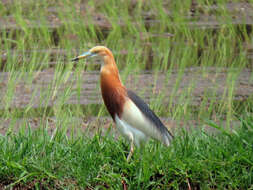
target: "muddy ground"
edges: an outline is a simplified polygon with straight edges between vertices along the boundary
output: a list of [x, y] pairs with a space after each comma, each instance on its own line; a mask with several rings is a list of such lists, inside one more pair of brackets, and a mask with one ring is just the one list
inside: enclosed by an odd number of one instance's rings
[[[126, 87], [133, 90], [143, 98], [146, 102], [150, 102], [150, 97], [157, 97], [161, 92], [164, 96], [162, 102], [167, 105], [170, 101], [174, 104], [180, 103], [179, 97], [185, 94], [186, 98], [191, 97], [190, 105], [196, 106], [200, 105], [204, 97], [208, 94], [208, 101], [214, 100], [218, 101], [225, 100], [228, 98], [227, 94], [229, 89], [232, 88], [234, 93], [233, 99], [236, 101], [243, 101], [248, 99], [253, 93], [253, 73], [248, 69], [242, 70], [238, 76], [236, 69], [232, 70], [228, 70], [224, 68], [205, 68], [204, 73], [202, 68], [195, 67], [195, 68], [186, 69], [182, 74], [175, 70], [170, 73], [169, 75], [165, 73], [155, 73], [151, 71], [142, 72], [138, 74], [131, 74], [127, 75], [124, 83]], [[67, 89], [71, 88], [72, 93], [69, 99], [64, 103], [69, 105], [76, 104], [86, 105], [91, 104], [101, 104], [102, 102], [99, 85], [99, 72], [95, 71], [88, 71], [80, 73], [82, 81], [77, 81], [78, 77], [71, 73], [67, 73], [62, 77], [66, 80], [63, 84], [57, 85], [53, 83], [55, 75], [54, 69], [50, 69], [48, 70], [34, 72], [34, 74], [29, 76], [33, 81], [27, 80], [28, 76], [20, 76], [20, 78], [16, 72], [18, 80], [15, 84], [15, 93], [10, 107], [15, 108], [23, 108], [28, 105], [33, 108], [53, 106], [57, 101], [57, 97], [64, 93]], [[1, 81], [0, 86], [0, 96], [4, 98], [6, 91], [9, 80], [9, 73], [5, 73], [1, 72], [0, 77]], [[43, 102], [43, 98], [48, 90], [52, 93], [49, 103]], [[234, 86], [231, 86], [230, 82], [232, 74], [236, 80]], [[80, 96], [77, 95], [78, 89], [78, 83], [81, 83], [81, 92]], [[4, 99], [1, 100], [0, 109], [5, 108]]]
[[[227, 91], [231, 86], [228, 85], [228, 69], [206, 68], [204, 73], [202, 68], [191, 68], [184, 71], [178, 84], [175, 95], [172, 96], [173, 89], [175, 88], [178, 71], [172, 71], [168, 78], [165, 73], [155, 73], [148, 71], [133, 75], [129, 74], [126, 78], [125, 83], [127, 87], [133, 90], [148, 102], [150, 101], [150, 96], [157, 97], [162, 92], [163, 104], [168, 104], [171, 99], [174, 105], [180, 103], [179, 98], [181, 94], [185, 94], [187, 98], [191, 97], [190, 105], [199, 107], [207, 93], [211, 95], [208, 96], [210, 102], [216, 100], [217, 102], [228, 98]], [[81, 96], [77, 96], [77, 82], [72, 72], [69, 76], [65, 83], [59, 86], [55, 87], [52, 83], [54, 77], [55, 71], [52, 69], [34, 73], [33, 81], [28, 83], [24, 75], [15, 86], [15, 94], [10, 108], [24, 108], [28, 105], [32, 108], [42, 107], [46, 108], [54, 106], [57, 102], [57, 97], [61, 95], [67, 88], [71, 88], [72, 92], [72, 96], [64, 103], [70, 105], [79, 104], [83, 105], [94, 104], [102, 104], [102, 99], [100, 93], [99, 82], [99, 72], [94, 71], [81, 73], [82, 77]], [[252, 97], [253, 91], [253, 76], [250, 70], [244, 69], [238, 76], [234, 88], [234, 101], [243, 102]], [[112, 126], [112, 120], [108, 117], [101, 118], [92, 117], [88, 118], [75, 118], [69, 123], [75, 123], [83, 131], [87, 130], [91, 131], [98, 130], [96, 126], [103, 126], [103, 131], [111, 126]], [[29, 118], [27, 119], [18, 119], [13, 126], [15, 131], [24, 124], [33, 128], [38, 128], [42, 119], [36, 118]], [[9, 73], [0, 73], [1, 81], [1, 97], [3, 97], [6, 90], [9, 77]], [[51, 101], [46, 105], [43, 101], [43, 92], [47, 92], [51, 84], [52, 88], [52, 94]], [[7, 132], [10, 124], [10, 120], [1, 119], [0, 132], [3, 134]], [[168, 128], [177, 128], [179, 124], [172, 121], [168, 118], [162, 118], [162, 120]], [[56, 124], [55, 118], [46, 118], [45, 122], [49, 122], [49, 127], [48, 129], [51, 134], [54, 131]], [[185, 127], [195, 125], [197, 121], [192, 121], [185, 125]], [[1, 108], [4, 109], [4, 102], [2, 98], [1, 104]], [[229, 73], [230, 75], [237, 71], [230, 69]]]

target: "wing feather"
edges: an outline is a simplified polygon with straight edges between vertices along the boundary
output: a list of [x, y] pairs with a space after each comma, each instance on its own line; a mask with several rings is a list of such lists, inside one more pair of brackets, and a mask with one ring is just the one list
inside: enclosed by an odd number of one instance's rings
[[166, 145], [169, 145], [171, 140], [173, 139], [173, 135], [168, 130], [161, 121], [149, 107], [140, 97], [133, 92], [129, 90], [127, 90], [127, 94], [130, 99], [131, 99], [141, 112], [148, 121], [156, 128], [156, 131], [159, 131], [161, 136], [163, 136], [163, 140]]

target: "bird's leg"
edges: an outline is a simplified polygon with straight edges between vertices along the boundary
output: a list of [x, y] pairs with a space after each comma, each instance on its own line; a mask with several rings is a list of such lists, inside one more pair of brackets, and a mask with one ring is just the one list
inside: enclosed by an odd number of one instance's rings
[[132, 134], [129, 134], [130, 140], [131, 141], [130, 144], [131, 148], [130, 146], [130, 151], [127, 157], [127, 161], [128, 163], [130, 159], [133, 154], [134, 150], [134, 139]]
[[131, 143], [130, 151], [127, 157], [127, 161], [128, 163], [130, 159], [133, 154], [134, 150], [134, 144], [132, 140]]

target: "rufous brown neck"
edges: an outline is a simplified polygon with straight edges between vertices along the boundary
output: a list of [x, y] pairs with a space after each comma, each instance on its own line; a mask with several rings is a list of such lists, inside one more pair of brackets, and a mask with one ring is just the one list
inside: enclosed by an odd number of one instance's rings
[[118, 70], [115, 62], [113, 57], [108, 56], [104, 56], [104, 64], [101, 68], [100, 73], [100, 81], [102, 96], [105, 104], [110, 114], [115, 121], [115, 114], [116, 114], [120, 117], [122, 113], [123, 106], [126, 100], [126, 90], [122, 83], [121, 82]]
[[113, 56], [109, 54], [109, 55], [104, 56], [103, 59], [104, 63], [101, 67], [100, 72], [100, 79], [101, 84], [105, 82], [108, 82], [112, 84], [110, 85], [114, 85], [118, 86], [119, 85], [123, 86], [123, 85], [120, 78], [118, 69]]

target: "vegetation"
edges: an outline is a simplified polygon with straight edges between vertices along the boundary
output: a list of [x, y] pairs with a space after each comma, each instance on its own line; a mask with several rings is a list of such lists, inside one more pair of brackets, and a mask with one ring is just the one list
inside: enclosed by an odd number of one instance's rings
[[253, 118], [249, 117], [245, 119], [242, 119], [238, 129], [228, 132], [223, 129], [223, 126], [219, 126], [211, 122], [210, 125], [219, 129], [219, 132], [211, 135], [202, 129], [197, 129], [189, 133], [184, 130], [177, 132], [175, 140], [170, 148], [166, 148], [160, 144], [150, 143], [142, 150], [137, 150], [130, 162], [126, 162], [126, 157], [128, 153], [128, 149], [122, 139], [116, 141], [109, 133], [105, 135], [96, 134], [91, 138], [79, 133], [74, 137], [68, 137], [64, 130], [59, 130], [52, 140], [48, 134], [46, 125], [35, 131], [29, 128], [27, 133], [22, 129], [16, 134], [1, 136], [0, 141], [1, 148], [0, 153], [0, 178], [3, 184], [10, 184], [6, 187], [18, 187], [40, 189], [80, 189], [85, 187], [89, 189], [97, 188], [122, 189], [127, 186], [130, 189], [185, 189], [189, 188], [210, 189], [252, 189], [253, 175], [253, 151], [252, 147], [253, 139]]
[[[244, 78], [244, 88], [250, 89], [253, 81], [252, 71], [252, 25], [249, 21], [253, 16], [252, 1], [227, 1], [223, 0], [209, 1], [123, 1], [116, 0], [102, 1], [68, 1], [33, 1], [29, 0], [15, 1], [0, 1], [0, 60], [1, 64], [0, 83], [0, 133], [0, 188], [49, 189], [91, 189], [95, 188], [164, 189], [252, 189], [253, 166], [252, 143], [253, 128], [252, 107], [252, 94], [242, 94], [243, 98], [237, 97], [238, 80], [244, 71], [248, 71], [249, 77]], [[89, 129], [93, 127], [88, 122], [86, 130], [82, 130], [85, 120], [93, 116], [109, 116], [104, 106], [98, 101], [97, 86], [91, 92], [82, 87], [99, 71], [99, 64], [72, 64], [69, 60], [78, 54], [98, 44], [108, 46], [113, 52], [123, 80], [126, 84], [130, 75], [134, 77], [133, 85], [141, 82], [138, 76], [147, 70], [153, 74], [152, 89], [148, 88], [138, 89], [138, 94], [143, 97], [148, 93], [150, 106], [158, 115], [175, 120], [178, 126], [183, 122], [187, 126], [190, 120], [190, 131], [183, 128], [174, 129], [175, 139], [170, 149], [151, 141], [143, 150], [136, 150], [131, 162], [127, 163], [125, 158], [128, 148], [124, 140], [113, 135], [111, 125], [104, 135], [104, 125], [97, 122], [95, 133], [91, 135]], [[215, 81], [212, 90], [205, 86], [198, 102], [194, 101], [193, 91], [199, 87], [194, 77], [185, 88], [181, 88], [183, 78], [190, 69], [191, 74]], [[210, 78], [210, 71], [219, 76], [220, 71], [226, 73], [225, 81]], [[164, 84], [160, 84], [159, 93], [153, 91], [162, 74], [164, 78]], [[168, 97], [166, 84], [170, 81], [175, 81]], [[84, 96], [90, 96], [89, 103], [83, 103]], [[219, 82], [224, 83], [224, 89], [220, 90]], [[88, 61], [96, 63], [96, 59]]]

